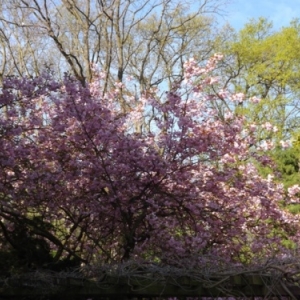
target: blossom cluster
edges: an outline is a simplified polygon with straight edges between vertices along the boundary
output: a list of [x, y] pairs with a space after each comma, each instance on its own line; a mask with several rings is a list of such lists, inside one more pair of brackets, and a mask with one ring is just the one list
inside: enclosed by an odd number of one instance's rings
[[[64, 83], [58, 83], [48, 76], [35, 79], [24, 79], [10, 78], [5, 81], [0, 96], [0, 177], [1, 225], [9, 232], [14, 230], [14, 225], [21, 217], [29, 219], [37, 215], [50, 225], [47, 232], [36, 230], [37, 234], [48, 242], [52, 250], [62, 256], [75, 255], [88, 262], [97, 258], [105, 262], [132, 259], [147, 259], [170, 263], [185, 259], [196, 265], [202, 254], [221, 256], [229, 260], [238, 260], [243, 257], [274, 255], [276, 251], [282, 253], [287, 251], [281, 244], [282, 237], [287, 235], [296, 241], [298, 237], [298, 226], [295, 217], [283, 211], [279, 206], [279, 202], [295, 195], [300, 188], [290, 189], [288, 194], [270, 178], [264, 180], [258, 173], [253, 162], [253, 152], [248, 147], [255, 139], [256, 124], [245, 136], [245, 120], [227, 111], [227, 118], [222, 118], [212, 107], [205, 89], [185, 94], [186, 86], [193, 85], [193, 79], [201, 76], [201, 85], [206, 88], [215, 83], [215, 79], [208, 76], [222, 56], [216, 55], [203, 67], [198, 67], [194, 60], [189, 60], [185, 65], [185, 80], [176, 86], [162, 99], [152, 93], [142, 97], [141, 101], [122, 111], [120, 103], [120, 91], [103, 93], [99, 75], [98, 82], [85, 87], [72, 78], [66, 77]], [[244, 96], [239, 94], [230, 96], [226, 91], [220, 91], [224, 97], [229, 97], [231, 101], [245, 101]], [[119, 83], [115, 86], [123, 91], [126, 85]], [[266, 130], [274, 130], [271, 124], [265, 123]], [[262, 144], [263, 148], [269, 149], [269, 144]], [[275, 228], [281, 228], [280, 233], [276, 234]]]

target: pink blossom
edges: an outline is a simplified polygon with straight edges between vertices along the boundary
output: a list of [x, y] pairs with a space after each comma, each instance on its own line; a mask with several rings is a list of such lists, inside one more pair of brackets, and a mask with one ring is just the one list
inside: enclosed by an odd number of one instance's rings
[[251, 132], [252, 132], [256, 131], [257, 127], [258, 126], [254, 123], [253, 123], [249, 125], [249, 128]]
[[234, 119], [234, 114], [232, 112], [228, 111], [224, 113], [224, 116], [225, 120], [230, 120]]
[[281, 140], [280, 143], [281, 147], [284, 149], [291, 147], [290, 146], [290, 141], [285, 141]]
[[227, 153], [222, 157], [221, 162], [226, 163], [235, 163], [236, 161], [235, 157], [234, 157], [231, 155]]
[[249, 99], [250, 102], [254, 103], [258, 103], [262, 100], [261, 99], [255, 96], [251, 97]]
[[293, 197], [300, 192], [300, 187], [297, 183], [296, 185], [292, 185], [294, 186], [288, 188], [288, 195], [291, 197]]
[[259, 148], [260, 150], [267, 151], [272, 150], [274, 147], [274, 143], [271, 141], [264, 141], [260, 144]]
[[[248, 146], [260, 144], [255, 138], [256, 124], [247, 125], [247, 120], [228, 111], [224, 117], [213, 107], [211, 100], [230, 99], [238, 103], [245, 100], [243, 94], [232, 95], [225, 88], [211, 95], [209, 85], [215, 82], [211, 74], [222, 56], [217, 54], [204, 65], [199, 66], [193, 58], [185, 63], [185, 82], [174, 82], [171, 91], [162, 96], [154, 89], [146, 92], [138, 99], [132, 98], [126, 88], [131, 89], [125, 84], [117, 82], [118, 90], [104, 91], [99, 78], [85, 88], [74, 79], [67, 77], [60, 83], [48, 78], [6, 78], [0, 93], [0, 106], [5, 105], [7, 112], [0, 115], [1, 138], [0, 143], [0, 192], [2, 196], [0, 211], [3, 225], [10, 231], [24, 219], [34, 228], [31, 216], [35, 214], [46, 222], [42, 232], [40, 227], [29, 229], [48, 244], [52, 253], [58, 253], [59, 259], [76, 254], [83, 262], [92, 263], [94, 259], [107, 262], [119, 262], [133, 259], [155, 261], [161, 260], [165, 264], [178, 266], [184, 262], [202, 268], [201, 257], [202, 253], [234, 262], [236, 258], [249, 254], [267, 258], [276, 256], [275, 250], [286, 251], [279, 237], [274, 238], [274, 226], [280, 227], [284, 232], [283, 236], [291, 236], [300, 229], [298, 219], [282, 210], [278, 203], [284, 199], [288, 203], [295, 200], [300, 190], [299, 185], [291, 188], [287, 192], [269, 176], [267, 180], [259, 175], [254, 159], [264, 160], [259, 150], [270, 150], [274, 146], [272, 141], [264, 141], [257, 148]], [[120, 95], [124, 96], [126, 109], [119, 103]], [[267, 122], [263, 128], [274, 131], [274, 127]], [[192, 91], [199, 86], [199, 81], [201, 86], [196, 93]], [[6, 240], [2, 232], [1, 241]]]
[[245, 99], [245, 95], [242, 93], [238, 93], [231, 95], [231, 100], [235, 102], [242, 103]]
[[272, 131], [273, 129], [273, 125], [269, 122], [267, 122], [263, 124], [262, 127], [263, 128], [264, 128], [268, 131]]

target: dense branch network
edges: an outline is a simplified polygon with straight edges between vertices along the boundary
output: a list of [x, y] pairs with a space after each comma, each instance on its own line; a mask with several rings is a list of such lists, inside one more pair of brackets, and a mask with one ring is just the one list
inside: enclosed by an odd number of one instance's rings
[[[162, 98], [153, 90], [144, 94], [138, 103], [129, 96], [124, 98], [131, 109], [125, 113], [118, 102], [120, 83], [112, 91], [103, 93], [105, 74], [95, 72], [95, 81], [85, 86], [68, 75], [62, 83], [57, 82], [48, 74], [32, 79], [7, 78], [4, 82], [0, 97], [1, 114], [0, 119], [0, 160], [1, 242], [4, 248], [15, 250], [25, 260], [39, 252], [45, 260], [31, 261], [29, 268], [38, 265], [51, 266], [63, 260], [91, 263], [100, 260], [108, 263], [132, 260], [146, 260], [175, 266], [183, 261], [195, 267], [202, 264], [201, 257], [207, 255], [219, 257], [228, 261], [250, 263], [254, 259], [291, 255], [298, 242], [298, 218], [282, 210], [282, 202], [288, 203], [297, 199], [298, 187], [291, 188], [288, 193], [270, 177], [262, 178], [256, 168], [256, 160], [264, 162], [266, 158], [248, 146], [255, 145], [255, 128], [247, 125], [244, 118], [228, 111], [221, 117], [210, 103], [220, 100], [218, 96], [207, 93], [212, 85], [217, 86], [216, 78], [210, 76], [222, 56], [216, 54], [203, 65], [198, 65], [192, 58], [184, 64], [184, 79], [174, 84], [173, 89]], [[15, 242], [22, 232], [25, 240], [34, 245], [28, 253], [19, 252], [19, 244]], [[232, 94], [221, 89], [218, 94], [232, 102], [246, 101], [241, 94]], [[123, 83], [122, 90], [127, 88]], [[136, 124], [141, 124], [137, 130]]]

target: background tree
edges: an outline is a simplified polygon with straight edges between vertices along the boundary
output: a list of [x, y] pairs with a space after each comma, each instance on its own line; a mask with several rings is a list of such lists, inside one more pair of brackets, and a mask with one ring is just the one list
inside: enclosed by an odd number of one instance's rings
[[236, 93], [243, 93], [247, 99], [253, 97], [261, 100], [258, 105], [249, 103], [244, 105], [238, 101], [232, 110], [246, 116], [250, 123], [263, 125], [270, 121], [276, 127], [275, 130], [262, 130], [260, 134], [263, 140], [267, 137], [271, 138], [278, 143], [281, 139], [290, 137], [293, 131], [298, 128], [298, 120], [299, 108], [298, 101], [299, 85], [298, 83], [300, 62], [299, 57], [300, 44], [299, 25], [297, 21], [291, 22], [290, 26], [282, 28], [277, 31], [273, 29], [272, 23], [265, 19], [261, 18], [248, 23], [239, 33], [232, 30], [231, 38], [224, 43], [220, 44], [220, 50], [225, 57], [219, 70], [220, 77], [222, 78], [223, 86]]
[[[203, 41], [211, 40], [212, 28], [212, 14], [219, 12], [222, 2], [213, 0], [200, 1], [192, 4], [188, 1], [173, 1], [168, 0], [154, 1], [147, 0], [139, 1], [116, 0], [112, 1], [92, 0], [85, 1], [77, 0], [52, 1], [44, 0], [25, 0], [21, 1], [9, 0], [2, 4], [1, 21], [1, 29], [4, 37], [2, 43], [6, 52], [11, 49], [9, 57], [14, 59], [17, 65], [30, 67], [30, 72], [22, 67], [16, 75], [39, 75], [43, 66], [51, 68], [56, 75], [70, 72], [83, 84], [91, 81], [93, 75], [92, 64], [99, 64], [106, 75], [106, 83], [104, 91], [116, 81], [123, 82], [125, 74], [133, 77], [137, 86], [137, 91], [144, 90], [163, 82], [171, 76], [182, 76], [182, 62], [196, 49], [201, 51], [203, 59], [207, 59], [211, 54], [213, 41], [207, 45]], [[6, 58], [4, 74], [15, 75], [10, 66], [10, 60]], [[10, 47], [19, 43], [23, 44], [22, 49]], [[42, 49], [49, 51], [46, 56]], [[38, 69], [31, 68], [38, 65]]]
[[[291, 22], [289, 26], [274, 30], [272, 23], [265, 19], [261, 18], [250, 22], [238, 33], [231, 29], [231, 38], [227, 36], [227, 41], [220, 44], [220, 51], [227, 54], [216, 74], [220, 76], [223, 86], [236, 93], [241, 93], [235, 104], [230, 106], [220, 97], [220, 101], [214, 104], [219, 110], [220, 114], [224, 114], [224, 110], [229, 109], [234, 113], [245, 116], [258, 137], [256, 145], [248, 145], [251, 147], [255, 146], [259, 149], [269, 150], [268, 154], [272, 159], [267, 166], [261, 166], [260, 170], [264, 176], [271, 174], [275, 177], [277, 181], [283, 183], [286, 189], [295, 184], [299, 184], [299, 148], [295, 142], [291, 144], [291, 148], [282, 150], [280, 143], [284, 139], [297, 139], [299, 123], [299, 105], [298, 101], [299, 89], [299, 50], [300, 45], [299, 24], [297, 20]], [[298, 205], [293, 204], [288, 208], [295, 212], [299, 211]], [[240, 101], [243, 97], [253, 99], [246, 104]]]

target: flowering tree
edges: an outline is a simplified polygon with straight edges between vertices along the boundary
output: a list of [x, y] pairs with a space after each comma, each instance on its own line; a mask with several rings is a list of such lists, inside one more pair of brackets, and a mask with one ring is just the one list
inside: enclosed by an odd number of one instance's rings
[[[249, 145], [255, 144], [255, 131], [254, 127], [245, 128], [243, 118], [234, 115], [228, 111], [221, 117], [212, 107], [211, 102], [217, 99], [204, 91], [217, 80], [209, 75], [220, 57], [216, 55], [208, 61], [206, 66], [200, 67], [192, 59], [186, 63], [184, 80], [178, 83], [161, 99], [154, 90], [147, 91], [137, 104], [130, 96], [126, 100], [130, 111], [126, 114], [116, 101], [120, 88], [126, 88], [117, 83], [115, 90], [102, 95], [101, 72], [93, 83], [85, 87], [72, 78], [66, 77], [64, 83], [57, 83], [48, 75], [32, 79], [7, 78], [4, 82], [0, 97], [1, 112], [0, 121], [0, 199], [1, 203], [0, 222], [2, 244], [17, 249], [21, 234], [35, 242], [35, 247], [43, 248], [48, 254], [47, 261], [56, 262], [65, 258], [76, 258], [84, 262], [91, 262], [96, 259], [105, 262], [118, 262], [130, 259], [143, 259], [173, 264], [181, 260], [197, 265], [205, 255], [219, 256], [230, 261], [236, 261], [251, 255], [262, 257], [288, 252], [281, 242], [288, 237], [296, 240], [298, 235], [297, 220], [279, 207], [279, 201], [288, 201], [295, 193], [285, 194], [282, 186], [275, 184], [271, 177], [264, 179], [260, 177], [253, 162], [259, 158]], [[218, 94], [230, 101], [241, 101], [241, 95], [232, 95], [222, 90]]]

